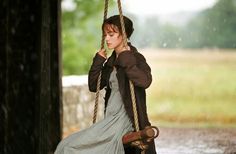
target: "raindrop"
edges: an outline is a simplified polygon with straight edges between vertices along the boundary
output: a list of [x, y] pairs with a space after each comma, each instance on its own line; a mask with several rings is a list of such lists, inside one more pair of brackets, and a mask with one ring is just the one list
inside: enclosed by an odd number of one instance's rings
[[167, 45], [167, 43], [163, 43], [163, 47], [166, 47]]
[[11, 28], [11, 33], [14, 34], [15, 34], [15, 29], [13, 28]]
[[31, 15], [30, 17], [30, 21], [33, 22], [35, 21], [35, 19], [34, 15]]
[[180, 38], [179, 36], [178, 41], [181, 42], [182, 40], [181, 36]]
[[21, 65], [19, 66], [22, 72], [24, 69], [24, 65], [23, 64], [19, 64]]
[[1, 105], [1, 107], [4, 112], [5, 113], [9, 112], [8, 111], [5, 105]]

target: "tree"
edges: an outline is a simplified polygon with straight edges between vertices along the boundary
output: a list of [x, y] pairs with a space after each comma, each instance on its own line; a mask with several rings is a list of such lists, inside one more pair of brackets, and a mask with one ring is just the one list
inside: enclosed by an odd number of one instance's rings
[[99, 47], [101, 36], [102, 35], [101, 30], [101, 26], [103, 18], [103, 12], [104, 2], [100, 0], [75, 0], [70, 2], [75, 6], [75, 10], [62, 10], [62, 27], [63, 63], [63, 75], [74, 74], [87, 74], [91, 63], [92, 58], [95, 52]]
[[189, 39], [185, 39], [190, 41], [186, 41], [184, 45], [186, 47], [208, 47], [229, 48], [236, 48], [236, 28], [235, 30], [236, 24], [236, 0], [219, 0], [212, 8], [205, 10], [202, 12], [190, 22], [186, 28], [185, 35], [191, 36], [191, 40]]

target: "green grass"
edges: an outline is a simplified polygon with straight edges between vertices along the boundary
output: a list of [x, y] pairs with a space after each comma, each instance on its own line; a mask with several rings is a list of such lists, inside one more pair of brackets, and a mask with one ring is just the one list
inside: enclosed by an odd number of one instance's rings
[[223, 51], [199, 51], [195, 52], [179, 51], [175, 50], [171, 51], [167, 50], [148, 50], [143, 52], [149, 64], [151, 65], [153, 77], [153, 82], [151, 86], [147, 91], [148, 109], [151, 121], [160, 125], [191, 126], [205, 126], [209, 127], [232, 126], [236, 126], [236, 52]]

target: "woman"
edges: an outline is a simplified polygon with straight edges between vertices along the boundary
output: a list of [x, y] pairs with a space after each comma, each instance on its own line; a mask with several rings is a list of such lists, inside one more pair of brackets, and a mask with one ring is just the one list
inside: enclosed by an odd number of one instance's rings
[[[133, 82], [135, 91], [137, 107], [138, 112], [140, 129], [144, 129], [145, 127], [150, 125], [146, 110], [146, 98], [145, 89], [148, 88], [152, 81], [151, 70], [143, 56], [139, 53], [135, 47], [128, 43], [128, 47], [124, 47], [119, 15], [115, 15], [105, 20], [102, 26], [102, 29], [105, 36], [105, 40], [108, 48], [114, 50], [111, 56], [107, 59], [106, 53], [104, 48], [97, 52], [93, 60], [93, 62], [89, 72], [89, 87], [90, 91], [95, 92], [96, 90], [97, 81], [100, 71], [102, 71], [101, 88], [102, 90], [106, 86], [105, 103], [105, 116], [103, 120], [93, 125], [89, 128], [73, 134], [61, 141], [56, 150], [55, 154], [134, 154], [140, 154], [141, 150], [130, 146], [124, 147], [122, 143], [122, 136], [129, 132], [134, 130], [134, 123], [131, 98], [129, 84], [129, 79]], [[131, 20], [124, 16], [125, 27], [127, 38], [129, 38], [133, 31], [133, 24]], [[155, 147], [153, 142], [151, 142], [147, 151], [146, 154], [155, 154]]]

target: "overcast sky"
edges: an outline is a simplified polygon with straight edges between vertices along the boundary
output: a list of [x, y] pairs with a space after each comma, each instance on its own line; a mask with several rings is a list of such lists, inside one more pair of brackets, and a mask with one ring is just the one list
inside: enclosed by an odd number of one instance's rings
[[138, 15], [161, 15], [170, 14], [178, 12], [187, 11], [197, 11], [213, 6], [216, 1], [217, 0], [121, 0], [122, 4], [125, 10], [131, 13]]
[[[172, 14], [177, 12], [190, 11], [194, 12], [195, 11], [199, 11], [206, 8], [213, 6], [217, 0], [121, 0], [122, 5], [125, 12], [129, 12], [139, 16], [142, 15], [163, 15]], [[77, 7], [74, 5], [73, 0], [63, 0], [62, 3], [62, 8], [68, 10], [73, 10]]]

